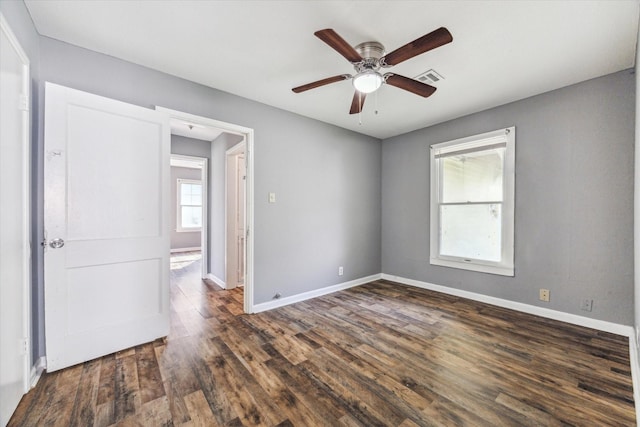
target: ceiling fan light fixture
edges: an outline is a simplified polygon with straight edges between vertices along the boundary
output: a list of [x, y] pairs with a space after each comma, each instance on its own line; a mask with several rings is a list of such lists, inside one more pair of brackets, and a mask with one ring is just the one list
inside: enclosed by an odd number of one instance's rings
[[376, 71], [370, 70], [360, 73], [353, 77], [353, 85], [356, 90], [362, 93], [367, 94], [371, 93], [379, 89], [384, 81], [384, 79], [381, 74]]

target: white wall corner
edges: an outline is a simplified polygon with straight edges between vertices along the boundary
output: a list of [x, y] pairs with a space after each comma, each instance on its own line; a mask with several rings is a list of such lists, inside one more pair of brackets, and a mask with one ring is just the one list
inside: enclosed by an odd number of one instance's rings
[[381, 279], [381, 274], [377, 274], [368, 276], [350, 281], [294, 295], [254, 305], [252, 307], [251, 313], [257, 313], [296, 303], [335, 292], [365, 284], [377, 280]]
[[34, 388], [38, 382], [42, 374], [46, 368], [46, 359], [43, 355], [37, 359], [36, 363], [32, 366], [30, 374], [30, 388]]
[[226, 285], [225, 281], [219, 278], [213, 274], [212, 273], [208, 273], [206, 277], [208, 279], [212, 281], [217, 285], [223, 288], [224, 289], [226, 289]]

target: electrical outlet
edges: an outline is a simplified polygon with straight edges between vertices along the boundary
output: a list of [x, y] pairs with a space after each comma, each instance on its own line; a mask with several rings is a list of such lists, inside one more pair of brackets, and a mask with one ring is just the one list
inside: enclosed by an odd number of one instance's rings
[[581, 310], [587, 311], [590, 312], [592, 311], [593, 300], [591, 299], [583, 299], [581, 302]]
[[344, 271], [343, 266], [339, 266], [338, 271], [338, 275], [341, 276], [343, 275]]
[[539, 299], [542, 301], [549, 302], [550, 300], [550, 291], [547, 289], [540, 289], [539, 294]]

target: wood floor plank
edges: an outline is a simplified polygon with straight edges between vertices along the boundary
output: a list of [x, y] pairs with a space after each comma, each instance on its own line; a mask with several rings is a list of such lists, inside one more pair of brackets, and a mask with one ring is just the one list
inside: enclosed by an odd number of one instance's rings
[[137, 410], [141, 407], [141, 401], [139, 391], [139, 384], [137, 372], [137, 367], [135, 355], [135, 348], [134, 351], [130, 352], [125, 356], [121, 357], [116, 356], [115, 367], [115, 383], [114, 406], [114, 413], [116, 422], [135, 414]]
[[151, 343], [136, 347], [136, 354], [135, 352], [137, 371], [137, 376], [139, 383], [141, 401], [142, 405], [165, 395], [165, 392], [162, 378], [156, 358], [153, 343]]
[[8, 426], [249, 426], [482, 426], [636, 426], [628, 338], [434, 292], [381, 280], [255, 315], [243, 315], [243, 288], [226, 290], [202, 281], [198, 254], [186, 253], [173, 257], [171, 273], [171, 325], [170, 336], [53, 373], [44, 373], [36, 388], [23, 397]]
[[33, 425], [69, 426], [75, 400], [78, 390], [80, 378], [84, 368], [83, 365], [77, 365], [57, 372], [55, 385], [51, 396], [47, 396], [47, 400], [45, 404], [44, 409], [39, 415], [37, 420]]
[[168, 408], [171, 414], [172, 422], [175, 424], [180, 424], [185, 423], [191, 420], [188, 409], [184, 400], [184, 398], [177, 390], [175, 386], [176, 382], [171, 380], [163, 382], [166, 397], [167, 395]]
[[104, 427], [112, 425], [115, 423], [115, 402], [113, 400], [100, 404], [96, 405], [96, 414], [95, 419], [93, 425], [96, 427]]
[[230, 401], [242, 423], [248, 425], [275, 425], [283, 422], [285, 418], [269, 396], [260, 386], [256, 380], [238, 359], [224, 341], [219, 338], [208, 340], [210, 350], [217, 355], [209, 367], [216, 378], [225, 385], [225, 392], [231, 396]]
[[202, 391], [198, 390], [184, 397], [185, 404], [188, 410], [190, 418], [192, 422], [189, 425], [201, 427], [220, 425], [216, 420]]
[[328, 427], [341, 424], [339, 419], [346, 415], [346, 411], [341, 410], [336, 405], [339, 403], [333, 399], [331, 395], [323, 392], [322, 385], [317, 384], [298, 367], [293, 365], [286, 359], [279, 355], [277, 355], [266, 362], [270, 373], [277, 376], [289, 391], [295, 397], [296, 401], [300, 401], [310, 412], [314, 414], [315, 424]]
[[215, 418], [217, 423], [221, 425], [227, 425], [230, 421], [239, 418], [232, 405], [224, 383], [217, 378], [211, 370], [209, 362], [215, 362], [218, 355], [211, 351], [211, 348], [206, 341], [196, 343], [190, 347], [189, 357], [191, 361], [192, 370], [200, 385], [200, 389], [204, 395]]
[[101, 366], [101, 359], [95, 359], [84, 364], [77, 391], [77, 397], [75, 398], [69, 426], [85, 426], [94, 424], [96, 417], [96, 410], [100, 378]]

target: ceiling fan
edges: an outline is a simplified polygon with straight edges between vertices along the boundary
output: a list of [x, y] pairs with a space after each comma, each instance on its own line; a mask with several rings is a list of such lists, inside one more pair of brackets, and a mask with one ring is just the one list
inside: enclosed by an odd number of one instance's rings
[[344, 74], [326, 78], [317, 81], [293, 88], [293, 92], [298, 93], [336, 82], [352, 79], [355, 91], [349, 114], [361, 113], [366, 95], [375, 91], [384, 83], [400, 88], [423, 97], [427, 97], [433, 94], [437, 88], [425, 83], [390, 72], [381, 75], [380, 69], [391, 67], [423, 53], [453, 41], [452, 35], [446, 28], [441, 27], [385, 55], [385, 48], [381, 43], [373, 41], [365, 42], [353, 47], [332, 29], [326, 29], [315, 32], [315, 35], [339, 53], [353, 65], [356, 72], [355, 76]]

